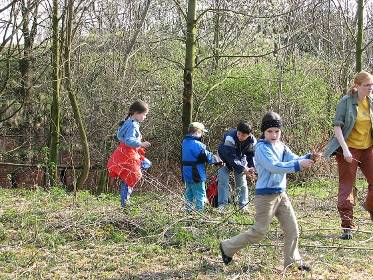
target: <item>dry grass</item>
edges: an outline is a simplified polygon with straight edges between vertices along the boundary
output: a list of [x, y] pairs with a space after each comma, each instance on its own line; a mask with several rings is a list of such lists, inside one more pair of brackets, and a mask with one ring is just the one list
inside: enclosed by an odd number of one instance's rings
[[92, 196], [87, 192], [79, 192], [77, 200], [60, 188], [54, 188], [49, 193], [40, 189], [32, 190], [12, 190], [0, 189], [0, 279], [209, 279], [372, 279], [373, 271], [373, 224], [360, 206], [356, 206], [356, 220], [359, 228], [352, 241], [339, 240], [339, 222], [336, 211], [335, 187], [328, 182], [322, 181], [295, 187], [289, 189], [301, 228], [300, 248], [305, 260], [313, 266], [312, 273], [302, 273], [293, 268], [282, 271], [281, 233], [275, 220], [266, 239], [258, 246], [250, 246], [236, 255], [232, 264], [226, 267], [222, 264], [218, 251], [218, 244], [220, 240], [231, 236], [249, 227], [252, 222], [253, 208], [248, 215], [237, 212], [233, 205], [224, 216], [209, 207], [202, 215], [195, 213], [189, 216], [183, 212], [183, 195], [158, 184], [152, 178], [156, 191], [164, 190], [160, 193], [134, 194], [129, 208], [124, 210], [119, 208], [119, 198], [115, 195]]

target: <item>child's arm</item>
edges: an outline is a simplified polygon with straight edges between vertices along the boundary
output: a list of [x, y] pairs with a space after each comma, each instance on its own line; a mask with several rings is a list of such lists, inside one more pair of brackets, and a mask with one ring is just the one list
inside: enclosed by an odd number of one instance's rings
[[237, 173], [241, 173], [245, 171], [246, 169], [246, 167], [242, 164], [241, 159], [237, 154], [237, 150], [234, 145], [230, 146], [229, 146], [224, 143], [219, 150], [219, 153], [222, 158], [226, 161], [228, 165], [234, 169]]
[[284, 146], [284, 152], [283, 161], [301, 160], [302, 159], [311, 159], [311, 153], [308, 153], [302, 156], [299, 156], [294, 153], [286, 146]]
[[209, 151], [207, 150], [205, 145], [201, 143], [199, 153], [197, 156], [198, 161], [202, 163], [202, 162], [206, 162], [209, 164], [215, 164], [221, 162], [221, 159]]
[[[267, 146], [261, 146], [261, 149], [256, 149], [255, 154], [255, 160], [257, 165], [261, 165], [267, 170], [272, 173], [282, 174], [285, 173], [292, 173], [297, 172], [301, 170], [301, 166], [305, 166], [305, 164], [311, 160], [303, 159], [299, 158], [288, 161], [280, 161], [274, 152]], [[295, 157], [296, 155], [292, 153], [289, 157], [293, 156]], [[301, 162], [306, 160], [307, 162]]]

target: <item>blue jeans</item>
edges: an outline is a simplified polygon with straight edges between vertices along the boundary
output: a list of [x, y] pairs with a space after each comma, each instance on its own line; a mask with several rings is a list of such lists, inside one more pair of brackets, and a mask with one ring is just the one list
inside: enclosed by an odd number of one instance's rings
[[122, 181], [121, 180], [119, 184], [120, 186], [120, 191], [121, 203], [121, 207], [125, 208], [127, 201], [129, 198], [133, 190], [133, 188], [129, 188], [126, 183], [125, 183]]
[[186, 206], [186, 210], [190, 212], [193, 208], [193, 204], [195, 200], [195, 207], [197, 211], [203, 211], [206, 197], [205, 182], [200, 182], [198, 183], [185, 183], [185, 188], [186, 186], [185, 192]]
[[[228, 205], [230, 192], [229, 187], [229, 177], [230, 171], [225, 165], [218, 170], [218, 206], [223, 206]], [[246, 177], [245, 173], [240, 173], [234, 172], [235, 180], [235, 186], [236, 190], [239, 194], [239, 206], [244, 208], [248, 202], [248, 189]]]

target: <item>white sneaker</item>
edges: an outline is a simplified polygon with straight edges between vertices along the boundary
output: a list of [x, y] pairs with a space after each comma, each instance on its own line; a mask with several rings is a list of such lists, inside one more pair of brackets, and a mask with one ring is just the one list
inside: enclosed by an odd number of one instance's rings
[[220, 213], [224, 213], [224, 211], [225, 205], [221, 205], [219, 206], [218, 207], [218, 212]]
[[246, 206], [240, 209], [243, 213], [248, 213], [249, 211], [249, 207]]

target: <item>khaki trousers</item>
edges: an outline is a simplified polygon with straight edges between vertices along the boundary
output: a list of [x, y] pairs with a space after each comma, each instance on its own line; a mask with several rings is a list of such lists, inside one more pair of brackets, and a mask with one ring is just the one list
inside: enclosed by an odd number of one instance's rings
[[283, 251], [284, 255], [284, 267], [297, 261], [302, 261], [298, 249], [298, 245], [299, 231], [294, 210], [286, 193], [279, 193], [281, 194], [257, 195], [255, 196], [254, 201], [256, 211], [255, 218], [255, 223], [252, 228], [248, 230], [222, 242], [222, 247], [225, 254], [231, 257], [239, 250], [243, 248], [248, 244], [253, 244], [257, 243], [264, 238], [268, 230], [270, 224], [274, 216], [276, 216], [284, 233], [284, 247]]

